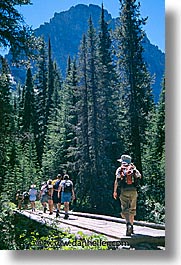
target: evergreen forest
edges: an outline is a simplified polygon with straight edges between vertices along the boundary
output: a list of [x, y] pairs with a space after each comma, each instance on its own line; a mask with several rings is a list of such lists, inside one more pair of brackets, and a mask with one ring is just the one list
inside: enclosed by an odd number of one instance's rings
[[154, 79], [150, 74], [143, 59], [143, 51], [142, 40], [145, 34], [144, 27], [147, 19], [141, 17], [140, 10], [140, 4], [135, 0], [120, 0], [120, 12], [119, 23], [114, 32], [109, 30], [109, 26], [104, 17], [104, 6], [99, 21], [99, 31], [95, 30], [91, 17], [88, 22], [88, 30], [82, 37], [77, 58], [67, 57], [67, 66], [66, 75], [63, 79], [61, 72], [52, 56], [51, 38], [46, 44], [43, 38], [35, 38], [31, 30], [16, 9], [16, 6], [29, 4], [31, 0], [8, 0], [0, 2], [0, 47], [10, 47], [13, 63], [20, 67], [26, 67], [26, 79], [24, 83], [15, 82], [10, 70], [10, 66], [4, 55], [0, 57], [0, 189], [1, 211], [4, 202], [13, 201], [17, 190], [27, 191], [34, 182], [39, 189], [43, 181], [56, 178], [57, 174], [68, 173], [74, 184], [76, 196], [76, 211], [95, 213], [116, 216], [120, 216], [120, 203], [112, 198], [116, 170], [119, 165], [117, 161], [123, 154], [129, 154], [142, 175], [142, 183], [138, 190], [138, 206], [136, 219], [159, 223], [164, 223], [165, 213], [165, 81], [163, 76], [162, 86], [159, 102], [155, 104], [152, 92], [152, 86]]

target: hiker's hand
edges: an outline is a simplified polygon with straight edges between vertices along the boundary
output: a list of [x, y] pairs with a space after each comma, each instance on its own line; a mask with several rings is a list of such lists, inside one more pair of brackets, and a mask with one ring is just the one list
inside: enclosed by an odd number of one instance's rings
[[116, 201], [117, 197], [117, 192], [114, 192], [113, 195], [113, 197]]

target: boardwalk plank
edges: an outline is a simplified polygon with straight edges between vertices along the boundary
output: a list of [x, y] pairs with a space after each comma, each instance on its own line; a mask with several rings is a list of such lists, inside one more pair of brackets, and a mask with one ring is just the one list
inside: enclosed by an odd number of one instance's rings
[[163, 246], [165, 245], [165, 231], [161, 225], [159, 230], [158, 227], [160, 226], [154, 226], [158, 228], [154, 228], [153, 224], [149, 225], [149, 223], [145, 223], [143, 222], [139, 223], [138, 220], [134, 226], [134, 235], [129, 237], [125, 235], [126, 227], [125, 223], [122, 219], [121, 223], [119, 218], [110, 217], [106, 216], [105, 219], [103, 216], [86, 214], [80, 213], [74, 213], [70, 214], [69, 220], [63, 219], [64, 214], [61, 214], [59, 218], [55, 218], [55, 214], [51, 215], [47, 214], [43, 214], [41, 211], [33, 213], [27, 210], [20, 213], [29, 218], [41, 223], [45, 223], [48, 225], [56, 225], [58, 228], [69, 229], [71, 233], [77, 233], [79, 230], [89, 235], [93, 233], [102, 234], [106, 236], [110, 240], [117, 240], [127, 242], [132, 245], [140, 243], [146, 243], [155, 244]]

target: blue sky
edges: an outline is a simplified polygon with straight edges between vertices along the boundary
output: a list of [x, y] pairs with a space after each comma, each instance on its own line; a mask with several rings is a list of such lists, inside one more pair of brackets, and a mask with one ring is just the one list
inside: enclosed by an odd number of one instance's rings
[[[119, 11], [120, 5], [119, 0], [32, 0], [32, 5], [22, 7], [18, 9], [23, 16], [28, 25], [32, 26], [33, 29], [38, 27], [45, 22], [49, 22], [50, 18], [53, 17], [55, 12], [59, 12], [67, 10], [72, 6], [79, 4], [96, 4], [101, 6], [103, 1], [104, 7], [113, 17], [119, 17]], [[141, 17], [148, 17], [147, 25], [144, 28], [148, 37], [152, 44], [156, 45], [163, 51], [165, 51], [165, 0], [140, 0], [141, 6]]]

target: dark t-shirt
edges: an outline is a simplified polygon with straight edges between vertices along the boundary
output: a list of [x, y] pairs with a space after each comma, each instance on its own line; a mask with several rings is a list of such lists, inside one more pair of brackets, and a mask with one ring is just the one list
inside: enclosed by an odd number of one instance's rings
[[73, 183], [72, 181], [68, 179], [69, 180], [62, 180], [60, 184], [60, 185], [62, 188], [62, 190], [63, 192], [72, 193]]

